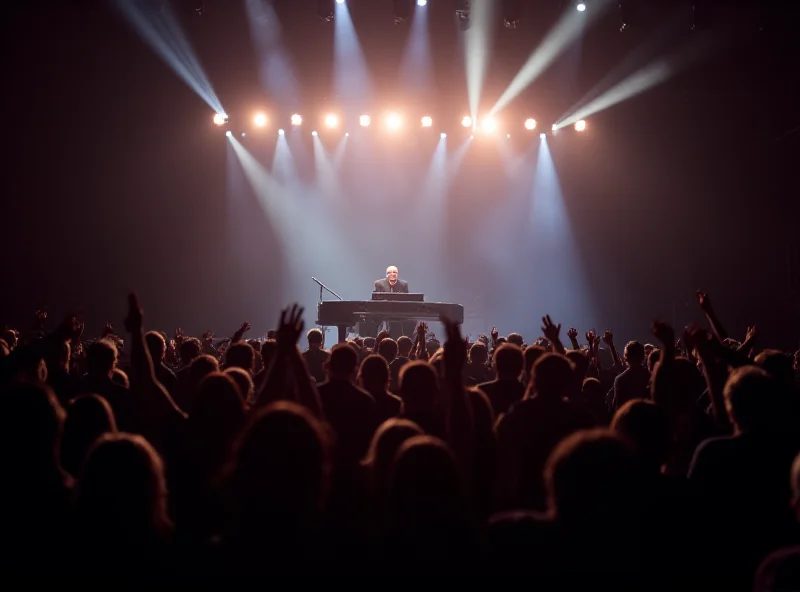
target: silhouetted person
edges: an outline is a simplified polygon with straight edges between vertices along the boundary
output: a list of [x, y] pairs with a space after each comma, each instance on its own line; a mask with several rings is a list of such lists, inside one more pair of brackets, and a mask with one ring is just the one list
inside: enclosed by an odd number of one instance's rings
[[308, 348], [303, 352], [303, 356], [310, 373], [318, 384], [325, 381], [326, 377], [325, 366], [329, 358], [329, 354], [323, 347], [323, 335], [321, 330], [315, 328], [307, 331], [307, 340]]
[[160, 383], [164, 386], [172, 397], [176, 396], [178, 392], [178, 379], [173, 371], [165, 362], [166, 350], [166, 342], [162, 334], [156, 331], [150, 331], [145, 334], [145, 341], [151, 357], [156, 377]]
[[520, 347], [511, 343], [506, 343], [496, 349], [493, 356], [493, 365], [496, 375], [496, 379], [479, 385], [480, 389], [487, 395], [496, 415], [504, 414], [516, 403], [522, 400], [525, 393], [526, 388], [520, 381], [523, 372], [524, 358]]
[[386, 569], [390, 569], [398, 557], [402, 557], [404, 572], [409, 575], [440, 575], [456, 573], [476, 558], [473, 525], [463, 479], [453, 453], [443, 441], [427, 434], [407, 439], [398, 450], [390, 474], [384, 537]]
[[174, 515], [177, 523], [189, 536], [198, 539], [215, 534], [221, 525], [223, 513], [219, 487], [222, 468], [232, 452], [234, 442], [245, 424], [245, 410], [244, 401], [235, 382], [227, 373], [212, 373], [205, 377], [198, 387], [194, 407], [186, 423], [182, 454], [174, 459], [172, 473], [177, 477], [174, 481], [175, 510]]
[[225, 374], [233, 379], [241, 395], [243, 400], [246, 404], [250, 404], [254, 399], [254, 384], [253, 379], [250, 373], [243, 369], [238, 367], [233, 367], [225, 370]]
[[422, 429], [410, 420], [397, 418], [391, 418], [382, 423], [375, 432], [366, 456], [361, 463], [366, 472], [366, 481], [372, 505], [378, 519], [385, 508], [390, 471], [399, 448], [405, 441], [414, 436], [423, 435]]
[[325, 418], [333, 428], [336, 435], [336, 458], [337, 468], [348, 470], [356, 465], [365, 454], [375, 428], [377, 427], [377, 408], [375, 400], [368, 392], [356, 386], [355, 382], [358, 366], [358, 355], [347, 343], [336, 345], [332, 348], [327, 370], [329, 380], [317, 386]]
[[614, 379], [614, 392], [612, 406], [614, 412], [631, 399], [648, 398], [649, 394], [650, 372], [644, 367], [645, 353], [644, 345], [637, 341], [632, 341], [626, 344], [624, 351], [624, 359], [627, 369]]
[[734, 435], [708, 439], [698, 447], [688, 476], [706, 499], [706, 512], [716, 520], [714, 527], [719, 540], [712, 548], [721, 552], [717, 559], [720, 565], [728, 565], [726, 572], [733, 584], [745, 577], [751, 577], [759, 563], [767, 553], [789, 542], [794, 526], [791, 504], [790, 470], [798, 449], [797, 438], [782, 430], [785, 393], [775, 379], [762, 369], [750, 366], [736, 369], [729, 377], [724, 389], [725, 404], [734, 427]]
[[543, 469], [550, 454], [561, 440], [579, 429], [593, 426], [592, 418], [576, 409], [568, 400], [576, 388], [576, 378], [573, 364], [563, 355], [548, 353], [539, 358], [533, 367], [533, 379], [523, 400], [516, 404], [499, 422], [497, 427], [499, 443], [502, 497], [502, 506], [507, 508], [509, 503], [517, 507], [540, 509], [544, 507]]
[[235, 446], [229, 484], [231, 519], [223, 535], [223, 574], [263, 576], [267, 574], [297, 575], [299, 568], [305, 573], [320, 573], [324, 568], [320, 562], [336, 550], [323, 539], [322, 521], [330, 487], [331, 463], [331, 445], [325, 428], [304, 408], [289, 402], [279, 402], [268, 406], [258, 413]]
[[0, 416], [0, 462], [3, 468], [4, 482], [0, 499], [0, 519], [6, 544], [0, 558], [4, 574], [21, 573], [31, 574], [45, 565], [51, 570], [63, 568], [72, 480], [62, 469], [60, 463], [60, 446], [65, 413], [50, 388], [44, 385], [22, 384], [5, 390], [2, 394], [2, 412]]
[[82, 557], [92, 557], [91, 575], [103, 574], [133, 580], [143, 580], [170, 574], [174, 568], [171, 550], [173, 528], [167, 512], [167, 491], [163, 464], [159, 455], [142, 436], [121, 433], [103, 435], [93, 446], [88, 453], [77, 491], [75, 506], [76, 533], [77, 537], [74, 561], [80, 562]]
[[201, 354], [194, 359], [190, 366], [186, 383], [183, 385], [179, 399], [177, 403], [182, 410], [191, 415], [194, 406], [197, 387], [206, 376], [212, 373], [220, 371], [218, 359], [206, 354]]
[[407, 336], [400, 336], [397, 341], [398, 350], [395, 358], [389, 363], [391, 383], [390, 384], [390, 390], [396, 393], [399, 389], [399, 374], [402, 367], [410, 361], [410, 356], [413, 345], [412, 340]]
[[63, 468], [74, 477], [79, 477], [88, 451], [96, 440], [105, 433], [117, 433], [116, 422], [111, 408], [107, 401], [98, 395], [81, 395], [70, 402], [66, 409], [67, 413], [61, 445], [61, 460]]
[[486, 345], [480, 341], [473, 344], [470, 348], [467, 364], [465, 365], [464, 380], [466, 386], [473, 386], [488, 382], [492, 380], [492, 376], [488, 364], [488, 350]]
[[112, 380], [112, 375], [117, 363], [117, 348], [110, 340], [99, 340], [89, 345], [86, 351], [86, 363], [87, 373], [80, 385], [80, 392], [87, 394], [97, 394], [103, 397], [112, 408], [118, 428], [122, 431], [137, 431], [138, 425], [137, 411], [133, 397], [130, 391]]
[[252, 375], [255, 367], [255, 352], [250, 344], [244, 341], [239, 341], [229, 346], [225, 353], [225, 369], [232, 368], [241, 368]]
[[390, 381], [389, 374], [389, 366], [384, 358], [379, 355], [372, 354], [363, 359], [359, 367], [358, 384], [374, 398], [376, 403], [376, 421], [382, 423], [387, 420], [400, 415], [402, 411], [402, 400], [387, 390]]
[[403, 418], [411, 420], [422, 428], [426, 434], [433, 435], [441, 438], [445, 437], [445, 423], [440, 404], [440, 392], [439, 377], [431, 365], [421, 361], [414, 361], [404, 366], [400, 373], [400, 390], [399, 395], [403, 402]]
[[490, 525], [488, 541], [489, 571], [509, 575], [527, 575], [530, 584], [566, 590], [629, 585], [640, 581], [640, 555], [647, 552], [640, 544], [640, 507], [643, 490], [638, 461], [631, 446], [607, 430], [596, 429], [574, 433], [565, 439], [555, 448], [545, 467], [547, 510], [546, 514], [518, 511], [495, 516]]

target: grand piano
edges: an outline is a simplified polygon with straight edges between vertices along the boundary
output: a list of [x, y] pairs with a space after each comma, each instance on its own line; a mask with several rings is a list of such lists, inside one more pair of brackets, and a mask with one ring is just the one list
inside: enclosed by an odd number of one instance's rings
[[[376, 299], [369, 301], [323, 301], [318, 304], [317, 324], [323, 326], [337, 326], [339, 342], [345, 341], [347, 329], [361, 323], [373, 321], [437, 321], [443, 316], [459, 324], [463, 324], [464, 316], [464, 308], [461, 304], [414, 301], [409, 301], [408, 297], [414, 295], [382, 293], [382, 299]], [[393, 297], [404, 298], [403, 300], [389, 300]]]

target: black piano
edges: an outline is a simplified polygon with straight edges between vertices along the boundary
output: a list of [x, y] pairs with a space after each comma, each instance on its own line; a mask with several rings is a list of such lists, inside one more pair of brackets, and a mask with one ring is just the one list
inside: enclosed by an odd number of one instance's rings
[[371, 321], [393, 321], [426, 320], [437, 321], [443, 316], [462, 325], [464, 318], [464, 308], [461, 304], [429, 302], [382, 300], [373, 300], [369, 301], [325, 301], [318, 304], [317, 324], [323, 326], [338, 326], [339, 343], [345, 341], [347, 328]]

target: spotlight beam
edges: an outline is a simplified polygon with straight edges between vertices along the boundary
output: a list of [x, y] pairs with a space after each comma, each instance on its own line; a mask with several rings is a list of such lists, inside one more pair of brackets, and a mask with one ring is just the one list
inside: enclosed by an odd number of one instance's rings
[[706, 59], [717, 53], [728, 49], [735, 39], [730, 33], [724, 36], [707, 35], [699, 38], [695, 38], [695, 42], [683, 47], [672, 55], [661, 59], [635, 72], [617, 84], [595, 99], [577, 109], [555, 124], [556, 129], [560, 129], [627, 100], [664, 82], [679, 72], [701, 60]]
[[147, 9], [143, 3], [130, 0], [115, 0], [115, 5], [125, 19], [140, 37], [197, 95], [203, 99], [214, 112], [219, 113], [226, 112], [215, 92], [179, 23], [169, 3], [159, 3]]
[[495, 5], [494, 0], [472, 0], [470, 7], [470, 17], [472, 25], [465, 33], [464, 43], [467, 87], [468, 99], [470, 114], [474, 122], [477, 118], [483, 84], [490, 56], [491, 41], [494, 30], [492, 24]]
[[596, 19], [610, 4], [612, 0], [597, 0], [596, 9], [592, 11], [590, 17], [577, 11], [571, 6], [566, 10], [556, 25], [550, 31], [532, 54], [494, 105], [489, 113], [493, 115], [505, 107], [540, 76], [556, 59], [559, 55], [577, 39], [592, 20]]

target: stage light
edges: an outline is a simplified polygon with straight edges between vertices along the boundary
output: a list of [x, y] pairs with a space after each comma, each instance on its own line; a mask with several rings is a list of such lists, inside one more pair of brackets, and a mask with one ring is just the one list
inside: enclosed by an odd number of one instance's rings
[[396, 130], [401, 127], [402, 121], [398, 114], [390, 114], [386, 120], [386, 125], [388, 129], [392, 130]]
[[318, 137], [318, 133], [315, 129], [313, 132], [312, 130], [312, 136], [316, 137], [317, 135]]
[[258, 127], [263, 127], [265, 126], [267, 122], [267, 118], [265, 114], [263, 113], [257, 113], [254, 117], [253, 121], [255, 126]]
[[558, 128], [557, 124], [554, 124], [551, 126], [551, 130], [554, 132], [555, 132], [559, 129]]
[[330, 128], [334, 128], [338, 126], [339, 122], [339, 117], [335, 114], [329, 114], [325, 116], [324, 122], [326, 126]]
[[497, 130], [498, 126], [497, 120], [491, 117], [488, 117], [483, 120], [481, 124], [481, 128], [484, 133], [493, 133]]
[[473, 124], [472, 118], [468, 116], [464, 116], [460, 124], [464, 127], [471, 127]]
[[584, 12], [586, 9], [586, 4], [582, 2], [577, 4], [576, 9], [580, 12]]
[[509, 29], [515, 29], [519, 26], [520, 20], [520, 4], [518, 0], [503, 0], [503, 18], [504, 26]]
[[428, 116], [424, 116], [423, 118], [422, 116], [421, 123], [422, 127], [431, 127], [433, 122], [432, 118]]
[[545, 133], [541, 133], [540, 135], [540, 139], [544, 140], [545, 138], [546, 140], [546, 135]]
[[456, 7], [455, 12], [460, 27], [462, 31], [465, 31], [471, 27], [471, 4], [470, 0], [456, 0]]
[[335, 15], [334, 5], [333, 0], [317, 0], [317, 13], [320, 19], [324, 21], [329, 23], [334, 21]]
[[536, 125], [536, 120], [532, 118], [528, 118], [524, 123], [525, 129], [531, 131], [535, 129], [537, 124]]
[[411, 0], [394, 0], [394, 25], [401, 25], [407, 22], [411, 15], [412, 9]]
[[574, 126], [575, 130], [581, 132], [585, 130], [586, 128], [586, 121], [584, 120], [580, 120], [576, 122]]
[[427, 0], [417, 0], [417, 5], [423, 7], [427, 5]]
[[226, 114], [220, 113], [215, 113], [213, 117], [213, 123], [219, 126], [226, 124], [228, 121], [228, 117]]
[[509, 133], [507, 133], [506, 136], [507, 139], [510, 139], [511, 138], [511, 134]]
[[345, 137], [349, 137], [349, 132], [346, 132], [345, 135]]
[[338, 4], [342, 4], [346, 1], [344, 0], [336, 0], [336, 3]]
[[369, 127], [371, 123], [371, 117], [365, 114], [360, 116], [359, 121], [359, 122], [362, 127]]
[[279, 135], [281, 136], [285, 135], [285, 133], [284, 129], [279, 129], [278, 132]]
[[228, 137], [232, 137], [233, 134], [232, 133], [229, 129], [226, 133], [227, 138]]
[[447, 134], [443, 132], [440, 135], [440, 137], [441, 139], [445, 139], [447, 136]]
[[241, 135], [242, 137], [246, 137], [246, 132], [242, 132]]
[[303, 121], [302, 117], [298, 114], [293, 114], [291, 117], [291, 124], [294, 126], [299, 126], [301, 125]]

